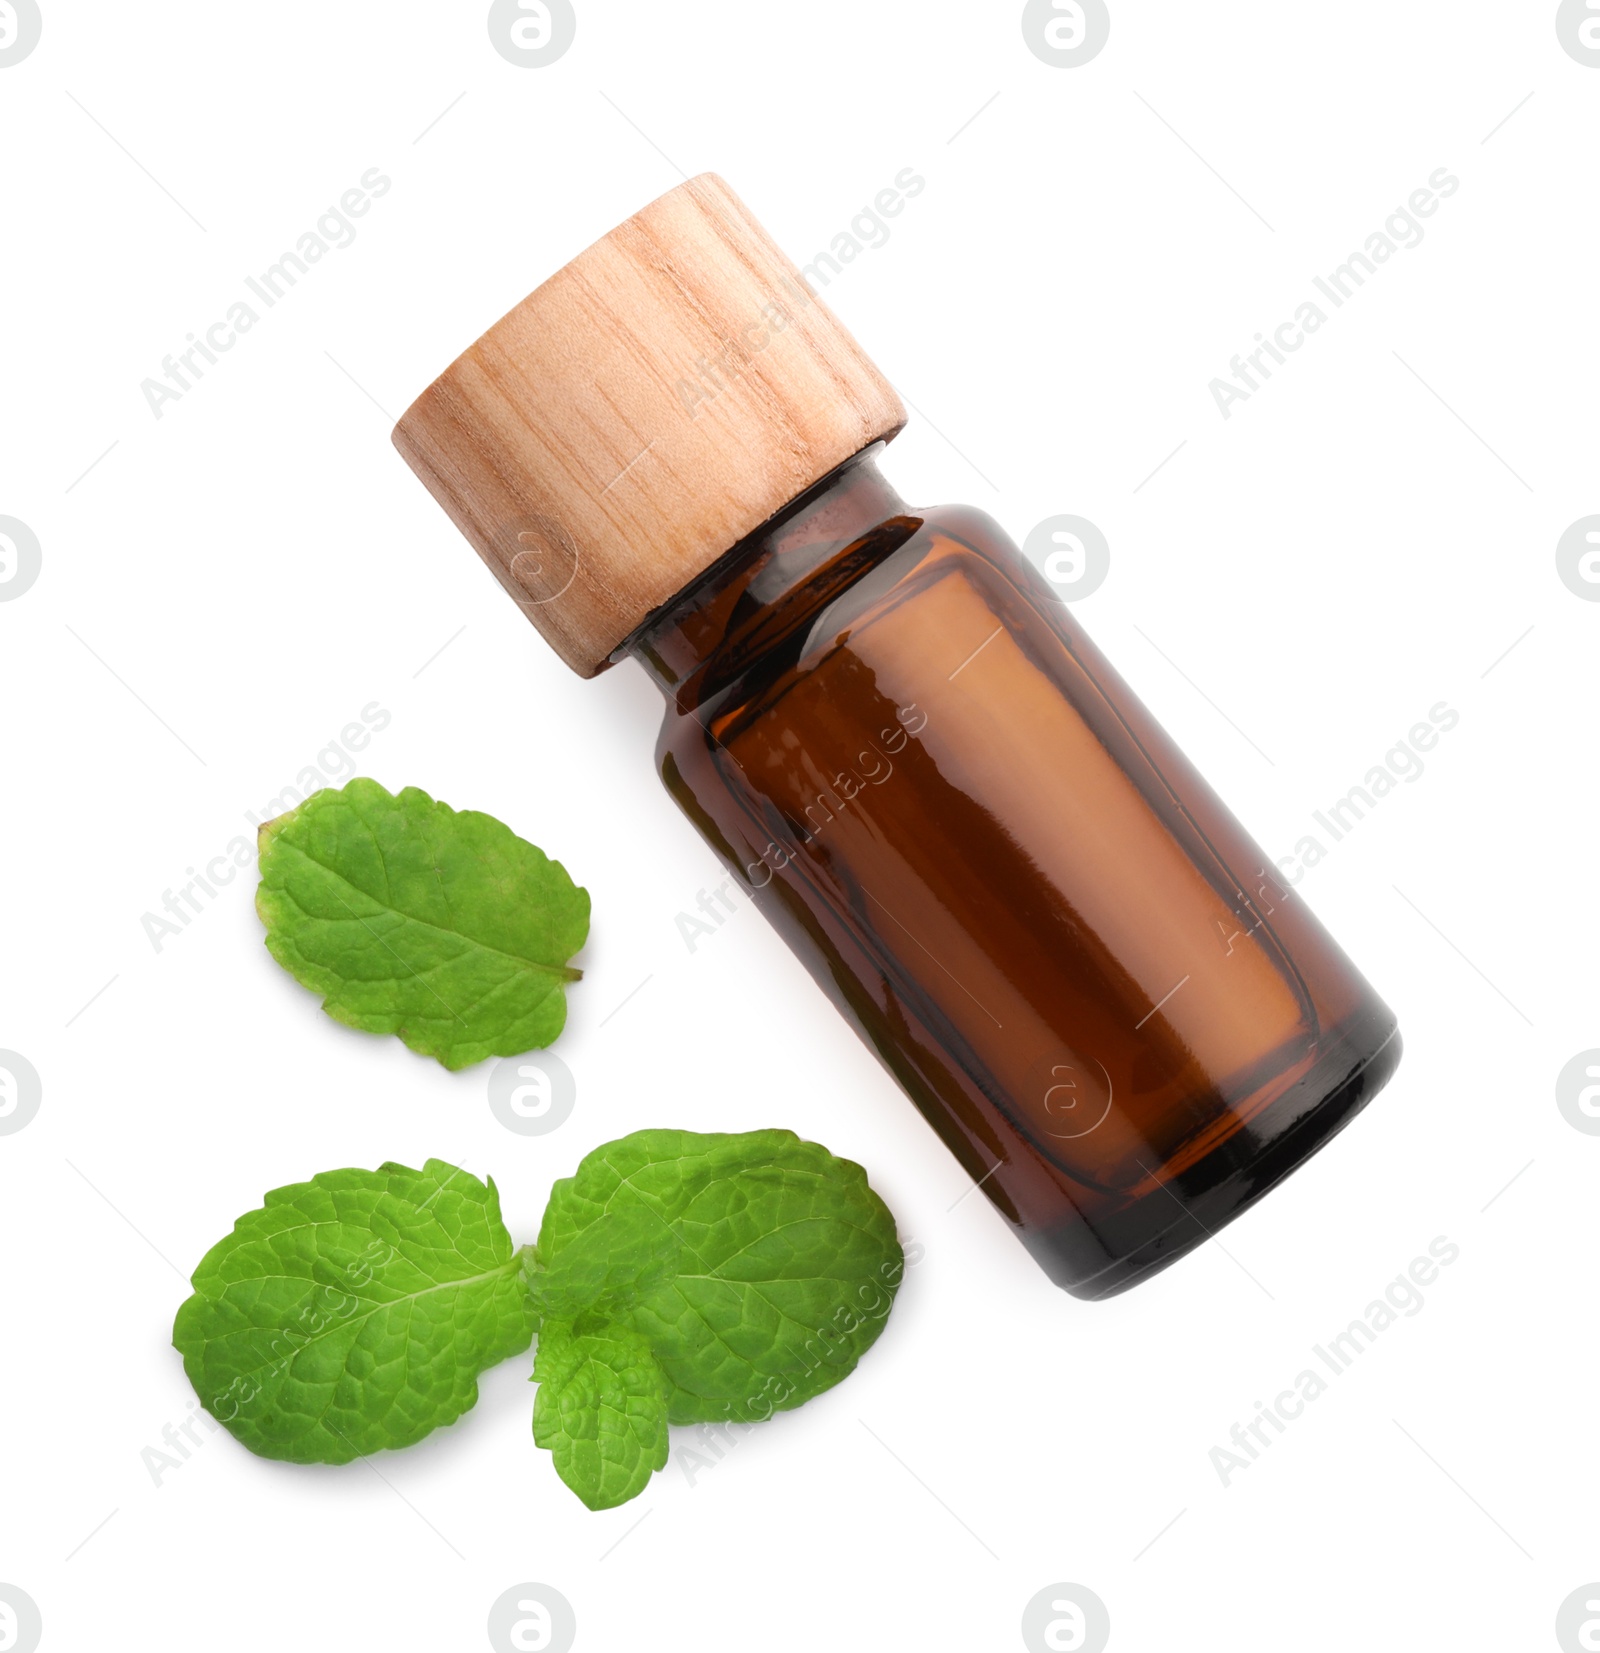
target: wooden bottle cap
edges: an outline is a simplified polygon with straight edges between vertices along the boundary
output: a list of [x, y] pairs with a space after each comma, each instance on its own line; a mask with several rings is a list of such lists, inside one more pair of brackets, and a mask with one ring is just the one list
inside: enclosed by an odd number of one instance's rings
[[721, 178], [708, 172], [674, 189], [617, 227], [548, 279], [461, 355], [412, 405], [392, 433], [399, 451], [541, 633], [575, 671], [593, 677], [640, 625], [728, 551], [837, 466], [903, 427], [906, 414], [894, 390]]

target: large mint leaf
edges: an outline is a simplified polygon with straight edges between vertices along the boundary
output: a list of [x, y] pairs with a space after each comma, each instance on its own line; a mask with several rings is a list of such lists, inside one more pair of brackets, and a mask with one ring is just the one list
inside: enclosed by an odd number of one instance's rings
[[584, 944], [589, 925], [590, 899], [561, 866], [488, 814], [454, 810], [413, 787], [392, 795], [371, 779], [356, 779], [339, 789], [326, 789], [260, 828], [258, 907], [272, 956], [302, 984], [323, 996], [323, 1008], [336, 1020], [364, 1031], [396, 1034], [410, 1048], [456, 1070], [492, 1056], [513, 1055], [550, 1044], [565, 1024], [565, 986], [582, 974], [565, 962]]
[[194, 1294], [178, 1310], [173, 1339], [202, 1404], [246, 1446], [265, 1457], [340, 1464], [377, 1449], [411, 1444], [474, 1406], [480, 1372], [529, 1346], [535, 1324], [522, 1264], [502, 1221], [495, 1187], [437, 1159], [419, 1171], [388, 1163], [376, 1171], [338, 1170], [272, 1192], [202, 1259], [193, 1276]]
[[[904, 1266], [892, 1218], [858, 1166], [780, 1129], [721, 1135], [655, 1129], [639, 1132], [599, 1148], [584, 1159], [574, 1177], [556, 1182], [541, 1228], [535, 1294], [543, 1292], [585, 1331], [603, 1325], [643, 1336], [667, 1378], [670, 1421], [756, 1420], [804, 1402], [844, 1378], [883, 1329]], [[605, 1268], [586, 1277], [587, 1258], [603, 1256]]]
[[546, 1322], [541, 1331], [533, 1379], [539, 1384], [534, 1404], [533, 1433], [536, 1444], [551, 1451], [558, 1474], [592, 1511], [613, 1507], [636, 1496], [668, 1458], [667, 1385], [645, 1339], [624, 1329], [576, 1335], [565, 1323]]

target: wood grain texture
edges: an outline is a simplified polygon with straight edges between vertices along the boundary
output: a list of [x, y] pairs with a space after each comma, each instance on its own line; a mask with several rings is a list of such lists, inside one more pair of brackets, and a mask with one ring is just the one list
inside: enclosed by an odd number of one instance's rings
[[897, 394], [723, 180], [704, 173], [643, 208], [552, 276], [461, 355], [414, 403], [393, 431], [397, 448], [537, 628], [575, 671], [592, 677], [642, 622], [731, 548], [850, 456], [902, 429], [906, 415]]

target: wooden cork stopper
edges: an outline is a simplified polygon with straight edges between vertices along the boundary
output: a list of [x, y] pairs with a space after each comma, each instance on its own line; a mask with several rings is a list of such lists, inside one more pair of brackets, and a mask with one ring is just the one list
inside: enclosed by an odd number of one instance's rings
[[666, 194], [607, 234], [541, 285], [459, 357], [411, 406], [392, 433], [400, 452], [536, 627], [575, 671], [592, 677], [643, 622], [734, 546], [848, 458], [903, 428], [906, 413], [893, 389], [720, 177], [704, 173]]

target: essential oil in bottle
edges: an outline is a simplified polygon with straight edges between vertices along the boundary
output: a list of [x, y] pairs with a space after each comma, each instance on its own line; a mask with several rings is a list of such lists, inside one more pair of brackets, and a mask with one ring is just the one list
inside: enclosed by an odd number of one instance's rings
[[666, 702], [657, 763], [672, 796], [1054, 1281], [1085, 1299], [1121, 1291], [1201, 1243], [1328, 1140], [1388, 1080], [1401, 1054], [1395, 1018], [991, 517], [969, 507], [909, 507], [878, 470], [883, 447], [906, 423], [898, 395], [724, 183], [708, 173], [664, 195], [558, 271], [457, 359], [400, 420], [394, 440], [409, 463], [548, 642], [584, 677], [629, 657], [643, 664]]

